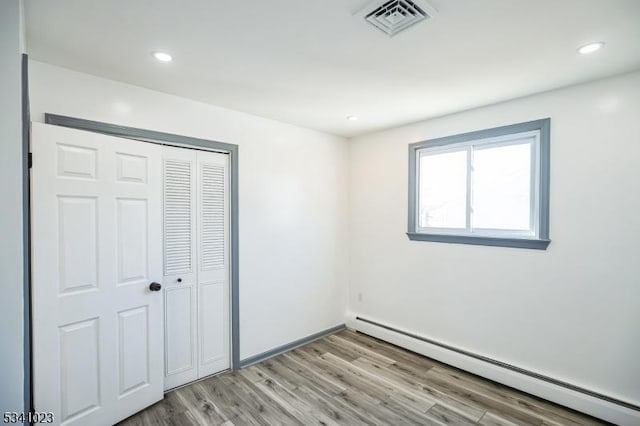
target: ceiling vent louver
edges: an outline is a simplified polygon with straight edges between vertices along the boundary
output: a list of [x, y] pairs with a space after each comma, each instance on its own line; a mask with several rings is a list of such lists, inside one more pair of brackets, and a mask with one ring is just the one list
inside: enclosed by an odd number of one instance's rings
[[428, 19], [434, 15], [435, 9], [423, 0], [393, 0], [383, 1], [377, 0], [366, 5], [357, 15], [361, 16], [368, 22], [391, 37], [419, 22]]

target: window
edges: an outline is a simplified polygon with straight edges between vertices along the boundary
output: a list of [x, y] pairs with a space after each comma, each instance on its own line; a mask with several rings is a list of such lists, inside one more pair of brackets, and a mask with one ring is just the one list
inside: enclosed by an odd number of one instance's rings
[[414, 240], [542, 249], [546, 249], [550, 241], [548, 232], [549, 152], [549, 137], [550, 119], [539, 120], [411, 144], [409, 148], [409, 239]]

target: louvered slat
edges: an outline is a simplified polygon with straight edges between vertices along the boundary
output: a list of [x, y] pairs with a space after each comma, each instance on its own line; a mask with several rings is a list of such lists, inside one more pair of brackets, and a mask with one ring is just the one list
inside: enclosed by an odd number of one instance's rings
[[164, 259], [165, 275], [192, 272], [192, 201], [191, 190], [192, 162], [166, 159], [164, 163]]
[[201, 234], [200, 262], [202, 270], [218, 269], [224, 267], [225, 263], [225, 219], [224, 215], [225, 201], [225, 170], [222, 166], [211, 164], [202, 164], [201, 169], [201, 223], [200, 236]]

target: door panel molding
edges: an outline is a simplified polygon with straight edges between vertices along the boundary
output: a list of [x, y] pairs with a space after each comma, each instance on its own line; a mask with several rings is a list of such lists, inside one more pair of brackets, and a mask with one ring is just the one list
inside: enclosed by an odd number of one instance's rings
[[229, 240], [230, 269], [231, 311], [230, 315], [231, 323], [231, 367], [235, 370], [240, 369], [239, 300], [239, 206], [238, 179], [239, 161], [239, 145], [139, 128], [138, 128], [48, 113], [45, 113], [45, 123], [58, 126], [71, 128], [135, 140], [148, 142], [156, 144], [224, 153], [229, 155], [229, 189], [230, 193], [229, 202]]
[[[162, 322], [162, 301], [159, 293], [151, 292], [148, 283], [162, 280], [161, 236], [152, 230], [161, 229], [161, 146], [38, 123], [33, 123], [32, 217], [33, 233], [32, 245], [33, 379], [34, 406], [38, 412], [54, 412], [54, 424], [113, 424], [163, 398], [162, 357], [152, 357], [151, 353], [162, 353], [163, 344]], [[132, 157], [147, 157], [146, 183], [118, 180], [115, 157], [123, 153]]]

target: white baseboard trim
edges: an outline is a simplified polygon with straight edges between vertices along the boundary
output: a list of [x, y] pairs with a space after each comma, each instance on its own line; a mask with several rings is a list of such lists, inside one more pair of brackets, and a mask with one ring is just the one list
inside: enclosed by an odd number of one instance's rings
[[640, 425], [640, 411], [629, 408], [521, 373], [466, 355], [454, 351], [396, 331], [371, 323], [369, 318], [365, 321], [358, 319], [355, 314], [349, 314], [346, 320], [347, 327], [380, 339], [461, 369], [522, 391], [621, 426], [635, 426]]

